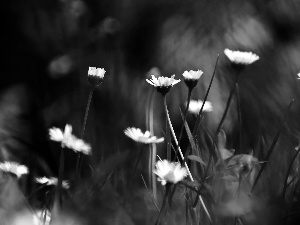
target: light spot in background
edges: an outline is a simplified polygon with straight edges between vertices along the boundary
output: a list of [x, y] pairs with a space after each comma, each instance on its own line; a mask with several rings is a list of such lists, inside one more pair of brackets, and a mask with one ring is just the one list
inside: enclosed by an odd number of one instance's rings
[[71, 72], [73, 66], [73, 62], [70, 56], [68, 55], [64, 55], [56, 58], [51, 61], [48, 67], [49, 75], [53, 78], [60, 78], [66, 75]]

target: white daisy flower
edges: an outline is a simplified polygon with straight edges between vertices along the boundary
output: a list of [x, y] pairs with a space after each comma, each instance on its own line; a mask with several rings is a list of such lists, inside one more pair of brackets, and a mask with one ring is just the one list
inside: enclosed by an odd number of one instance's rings
[[54, 127], [49, 129], [49, 133], [50, 139], [57, 142], [61, 142], [64, 146], [67, 141], [67, 140], [71, 138], [72, 134], [72, 126], [68, 124], [65, 127], [64, 133], [61, 129]]
[[176, 84], [180, 82], [180, 78], [179, 80], [174, 79], [175, 75], [172, 75], [171, 78], [167, 77], [165, 77], [161, 76], [157, 78], [153, 75], [150, 76], [153, 78], [149, 79], [146, 79], [147, 82], [157, 88], [157, 91], [163, 95], [167, 94], [169, 92], [170, 88], [174, 86]]
[[180, 163], [176, 162], [169, 162], [168, 160], [165, 160], [161, 161], [157, 161], [155, 168], [152, 172], [158, 176], [158, 178], [157, 180], [161, 182], [162, 185], [166, 185], [167, 182], [171, 183], [175, 183], [174, 184], [184, 179], [188, 174], [188, 173], [185, 167], [181, 167]]
[[38, 210], [33, 216], [33, 221], [34, 225], [49, 225], [51, 220], [51, 212], [48, 210]]
[[296, 79], [300, 79], [300, 73], [297, 74], [298, 78]]
[[[188, 110], [190, 113], [197, 114], [199, 113], [201, 108], [203, 104], [203, 101], [199, 100], [191, 100], [189, 106]], [[208, 112], [213, 111], [212, 103], [208, 101], [206, 101], [203, 107], [203, 111], [204, 111]]]
[[97, 86], [101, 84], [102, 83], [106, 70], [105, 72], [104, 68], [89, 67], [88, 74], [88, 80], [91, 85]]
[[186, 71], [182, 74], [184, 78], [184, 79], [191, 80], [199, 80], [203, 73], [204, 72], [200, 70], [196, 71], [190, 70], [191, 71]]
[[190, 90], [194, 88], [197, 85], [198, 81], [202, 75], [203, 73], [204, 72], [200, 70], [196, 71], [190, 70], [191, 71], [186, 71], [182, 74], [184, 78], [184, 81], [187, 86]]
[[27, 167], [23, 165], [21, 165], [15, 162], [2, 162], [4, 163], [0, 163], [0, 170], [2, 170], [4, 172], [15, 174], [19, 179], [22, 175], [28, 174], [28, 172], [29, 172]]
[[156, 143], [160, 143], [164, 141], [164, 138], [157, 138], [156, 136], [152, 136], [149, 131], [147, 131], [144, 133], [140, 130], [142, 129], [131, 127], [133, 128], [128, 128], [124, 131], [125, 135], [129, 137], [135, 141], [141, 143], [147, 144]]
[[95, 76], [99, 78], [104, 78], [104, 75], [106, 71], [105, 72], [104, 68], [89, 67], [88, 74], [88, 76]]
[[167, 87], [171, 86], [171, 87], [180, 82], [180, 78], [179, 80], [174, 79], [175, 75], [172, 75], [171, 78], [167, 77], [165, 77], [161, 76], [157, 78], [153, 75], [150, 76], [153, 78], [149, 79], [146, 79], [147, 82], [152, 85], [156, 87]]
[[225, 54], [233, 64], [242, 65], [249, 65], [253, 63], [258, 60], [259, 60], [259, 56], [251, 52], [231, 51], [233, 50], [225, 49], [224, 52]]
[[[48, 178], [46, 177], [36, 177], [35, 180], [37, 183], [44, 185], [51, 186], [57, 186], [58, 182], [58, 179], [53, 177]], [[67, 183], [69, 182], [65, 180], [63, 181], [62, 182], [62, 187], [65, 189], [69, 189], [70, 187], [69, 183]]]
[[54, 127], [55, 128], [50, 128], [49, 131], [50, 139], [57, 142], [61, 142], [61, 146], [63, 147], [67, 147], [74, 150], [76, 152], [80, 152], [87, 155], [90, 154], [91, 154], [91, 149], [90, 145], [84, 142], [83, 140], [79, 139], [72, 134], [72, 126], [68, 124], [65, 127], [65, 128], [64, 132], [58, 128]]

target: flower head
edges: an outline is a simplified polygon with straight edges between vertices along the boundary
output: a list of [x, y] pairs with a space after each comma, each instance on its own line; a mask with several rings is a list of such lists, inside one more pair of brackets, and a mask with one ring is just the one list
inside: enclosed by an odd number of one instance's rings
[[3, 162], [5, 163], [0, 163], [0, 170], [7, 173], [11, 173], [15, 175], [19, 178], [23, 175], [28, 174], [28, 168], [26, 166], [18, 164], [19, 163], [13, 162]]
[[243, 66], [249, 65], [253, 63], [258, 60], [259, 60], [259, 56], [251, 52], [231, 51], [233, 50], [225, 49], [224, 52], [225, 54], [229, 59], [234, 66], [245, 67]]
[[147, 130], [144, 134], [141, 130], [142, 129], [131, 127], [133, 128], [128, 128], [124, 131], [125, 135], [129, 137], [135, 141], [141, 143], [147, 144], [156, 143], [160, 143], [164, 141], [164, 138], [158, 138], [155, 136], [151, 136], [150, 132], [148, 131]]
[[180, 78], [179, 80], [174, 79], [175, 75], [172, 75], [171, 78], [167, 77], [165, 77], [161, 76], [157, 78], [153, 75], [151, 75], [151, 79], [146, 79], [147, 82], [152, 85], [156, 87], [158, 92], [164, 95], [168, 93], [171, 87], [172, 87], [176, 84], [180, 82]]
[[91, 154], [91, 149], [90, 145], [86, 143], [82, 140], [77, 138], [77, 137], [72, 134], [72, 126], [67, 124], [65, 127], [65, 128], [64, 132], [58, 128], [50, 128], [49, 131], [50, 139], [57, 142], [61, 142], [61, 146], [63, 147], [67, 147], [74, 150], [76, 152], [80, 152], [87, 155], [90, 154]]
[[88, 80], [91, 85], [96, 86], [100, 85], [102, 83], [104, 76], [105, 72], [104, 68], [89, 67], [88, 74]]
[[196, 71], [190, 70], [191, 71], [186, 71], [182, 74], [184, 78], [184, 80], [186, 84], [188, 87], [188, 88], [192, 89], [197, 85], [198, 81], [202, 75], [203, 73], [204, 72], [200, 70]]
[[158, 177], [158, 181], [160, 181], [162, 185], [166, 185], [167, 182], [171, 183], [175, 183], [174, 184], [184, 179], [188, 174], [186, 168], [181, 166], [179, 162], [170, 162], [167, 160], [162, 160], [164, 161], [159, 161], [157, 162], [155, 167], [156, 167], [153, 171]]
[[296, 79], [300, 79], [300, 73], [297, 74], [298, 78]]
[[232, 156], [234, 157], [230, 159], [227, 165], [229, 167], [234, 167], [234, 171], [235, 171], [237, 175], [246, 175], [250, 173], [253, 169], [254, 165], [260, 163], [257, 158], [252, 155], [248, 154], [242, 154], [238, 155]]
[[[191, 100], [190, 102], [188, 111], [194, 114], [198, 114], [200, 111], [203, 104], [203, 101], [199, 100]], [[207, 111], [208, 112], [213, 110], [213, 108], [211, 102], [207, 101], [206, 101], [203, 107], [203, 111]]]
[[[37, 177], [36, 176], [35, 181], [38, 183], [49, 186], [57, 186], [58, 180], [57, 178], [51, 177], [50, 178], [44, 177]], [[67, 182], [69, 181], [62, 181], [62, 187], [65, 189], [69, 189], [70, 187], [69, 183]]]

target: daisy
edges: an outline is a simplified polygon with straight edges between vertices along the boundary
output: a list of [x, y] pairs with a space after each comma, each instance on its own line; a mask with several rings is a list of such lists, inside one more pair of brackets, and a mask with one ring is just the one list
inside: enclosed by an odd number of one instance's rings
[[153, 75], [151, 75], [151, 79], [146, 79], [147, 82], [155, 87], [156, 87], [157, 91], [163, 95], [167, 94], [169, 92], [170, 88], [174, 86], [176, 84], [180, 82], [180, 78], [179, 80], [174, 79], [175, 75], [172, 75], [171, 78], [167, 77], [160, 76], [157, 78]]
[[61, 142], [61, 146], [64, 148], [65, 147], [67, 147], [74, 150], [76, 152], [80, 152], [87, 155], [90, 154], [91, 154], [91, 149], [90, 145], [84, 142], [83, 140], [79, 139], [72, 134], [72, 126], [68, 124], [65, 127], [65, 128], [64, 132], [58, 128], [54, 127], [49, 129], [49, 133], [50, 139], [57, 142]]
[[100, 85], [102, 83], [104, 76], [105, 72], [104, 68], [89, 67], [88, 74], [88, 81], [91, 85], [96, 86]]
[[[199, 100], [191, 100], [189, 105], [189, 109], [188, 110], [190, 113], [197, 114], [199, 113], [201, 108], [203, 104], [203, 101]], [[208, 111], [206, 112], [213, 111], [213, 108], [211, 102], [207, 101], [206, 101], [203, 107], [203, 111]]]
[[11, 173], [15, 175], [19, 178], [23, 175], [28, 174], [28, 168], [26, 166], [18, 164], [19, 163], [13, 162], [3, 162], [5, 163], [0, 163], [0, 170], [7, 173]]
[[300, 79], [300, 73], [297, 74], [298, 78], [296, 79]]
[[[50, 178], [44, 177], [36, 177], [35, 180], [37, 183], [42, 184], [48, 186], [57, 186], [58, 180], [57, 178], [51, 177]], [[70, 187], [69, 183], [67, 182], [69, 181], [62, 181], [62, 187], [65, 189], [69, 189]]]
[[163, 186], [167, 184], [167, 182], [171, 183], [175, 183], [174, 184], [184, 179], [188, 174], [188, 173], [185, 167], [181, 167], [180, 163], [178, 162], [170, 162], [167, 160], [162, 160], [164, 161], [159, 161], [157, 162], [155, 167], [157, 167], [152, 172], [158, 176], [158, 179], [156, 180], [160, 181]]
[[124, 131], [125, 135], [129, 137], [135, 141], [141, 143], [147, 144], [156, 143], [160, 143], [164, 141], [164, 138], [157, 138], [156, 136], [152, 136], [149, 131], [147, 131], [144, 133], [140, 130], [142, 129], [131, 127], [133, 128], [128, 128]]
[[259, 56], [251, 52], [231, 51], [233, 50], [225, 49], [224, 52], [227, 57], [228, 57], [232, 64], [237, 65], [244, 66], [249, 65], [253, 63], [258, 60], [259, 60]]
[[188, 88], [192, 89], [197, 85], [198, 81], [202, 75], [203, 73], [204, 72], [200, 70], [196, 71], [190, 70], [191, 71], [186, 71], [181, 75], [183, 75], [185, 84], [189, 87]]

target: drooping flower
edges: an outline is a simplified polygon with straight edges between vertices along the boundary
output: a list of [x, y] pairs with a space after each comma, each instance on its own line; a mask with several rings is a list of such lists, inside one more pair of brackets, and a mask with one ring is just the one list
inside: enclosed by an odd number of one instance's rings
[[257, 158], [250, 154], [238, 154], [240, 155], [236, 155], [231, 158], [228, 163], [227, 166], [233, 168], [236, 175], [239, 177], [239, 175], [246, 176], [253, 170], [255, 164], [263, 163], [264, 162], [259, 162]]
[[88, 74], [88, 81], [91, 85], [96, 86], [100, 85], [102, 83], [104, 76], [105, 72], [104, 68], [89, 67]]
[[162, 160], [164, 161], [159, 161], [157, 162], [155, 167], [157, 167], [152, 172], [158, 176], [157, 180], [161, 182], [162, 185], [166, 185], [168, 181], [170, 183], [174, 183], [174, 184], [184, 179], [188, 174], [188, 173], [185, 167], [181, 167], [180, 163], [178, 162], [170, 162], [167, 160]]
[[19, 178], [23, 175], [28, 174], [28, 168], [26, 166], [18, 164], [19, 163], [13, 162], [2, 162], [4, 163], [0, 163], [0, 170], [7, 173], [11, 173], [15, 175]]
[[146, 79], [147, 82], [155, 87], [156, 87], [157, 91], [163, 95], [165, 95], [169, 92], [171, 87], [172, 87], [176, 84], [180, 82], [180, 78], [179, 80], [174, 79], [175, 75], [172, 75], [171, 78], [167, 77], [165, 77], [161, 76], [157, 78], [153, 75], [151, 75], [151, 79]]
[[202, 75], [203, 73], [204, 72], [200, 70], [196, 71], [190, 70], [191, 71], [186, 71], [181, 75], [183, 75], [185, 84], [189, 87], [188, 88], [192, 89], [197, 85], [198, 81]]
[[144, 133], [138, 128], [130, 127], [132, 128], [128, 128], [124, 131], [125, 135], [129, 137], [135, 141], [141, 143], [147, 144], [156, 143], [160, 143], [164, 141], [164, 138], [157, 138], [156, 136], [152, 136], [149, 131], [147, 131]]
[[[190, 102], [188, 111], [194, 114], [198, 114], [199, 113], [201, 108], [203, 104], [203, 101], [199, 100], [191, 100]], [[203, 107], [203, 111], [204, 111], [208, 112], [213, 110], [213, 108], [211, 102], [207, 101], [206, 101]]]
[[34, 225], [49, 225], [51, 220], [51, 212], [48, 210], [38, 210], [33, 216], [33, 221]]
[[90, 154], [91, 154], [91, 149], [90, 145], [86, 143], [82, 140], [77, 138], [77, 137], [72, 134], [72, 126], [68, 124], [65, 127], [64, 133], [61, 129], [54, 127], [55, 128], [50, 128], [49, 131], [50, 139], [57, 142], [61, 142], [61, 146], [63, 147], [67, 147], [74, 150], [76, 152], [80, 152], [87, 155]]
[[[57, 178], [51, 177], [50, 178], [44, 177], [36, 177], [35, 180], [37, 183], [49, 186], [57, 186], [58, 180]], [[67, 183], [69, 182], [65, 180], [63, 181], [62, 182], [62, 187], [65, 189], [69, 189], [70, 187], [69, 183]]]
[[258, 60], [259, 60], [259, 56], [251, 52], [234, 51], [227, 49], [225, 49], [224, 52], [225, 54], [229, 59], [234, 66], [244, 66], [249, 65], [253, 63]]

